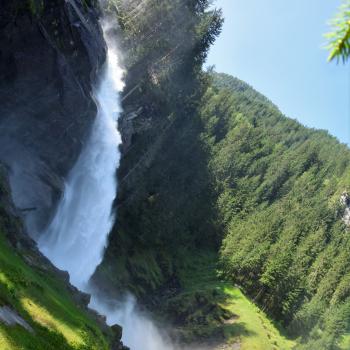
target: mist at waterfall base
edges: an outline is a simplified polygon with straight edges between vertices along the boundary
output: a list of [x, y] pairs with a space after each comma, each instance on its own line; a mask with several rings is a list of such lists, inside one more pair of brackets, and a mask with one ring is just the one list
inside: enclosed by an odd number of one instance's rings
[[116, 172], [120, 157], [118, 147], [121, 142], [121, 138], [117, 128], [117, 122], [121, 111], [119, 98], [119, 94], [123, 88], [123, 71], [118, 61], [118, 51], [114, 45], [114, 41], [110, 33], [112, 28], [107, 22], [103, 26], [105, 39], [108, 47], [106, 63], [98, 85], [94, 92], [98, 107], [98, 113], [90, 135], [75, 165], [68, 176], [64, 193], [52, 222], [38, 240], [38, 247], [58, 268], [69, 272], [70, 282], [81, 290], [91, 294], [91, 300], [90, 307], [106, 317], [109, 325], [117, 323], [123, 326], [123, 342], [133, 350], [171, 350], [175, 349], [161, 332], [147, 316], [138, 311], [135, 299], [131, 296], [122, 301], [103, 300], [89, 285], [89, 281], [97, 266], [101, 263], [109, 234], [115, 218], [111, 211], [117, 189]]

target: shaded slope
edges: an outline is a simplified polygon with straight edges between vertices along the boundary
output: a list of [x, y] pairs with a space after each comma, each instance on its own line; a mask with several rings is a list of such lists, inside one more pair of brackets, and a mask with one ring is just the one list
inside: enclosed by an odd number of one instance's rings
[[[200, 119], [195, 117], [202, 91], [206, 89], [206, 78], [201, 71], [201, 66], [211, 43], [219, 32], [222, 21], [219, 12], [207, 12], [208, 1], [187, 1], [183, 0], [169, 1], [116, 1], [116, 9], [111, 8], [111, 15], [117, 16], [121, 26], [122, 44], [127, 68], [126, 85], [123, 101], [123, 113], [119, 126], [123, 140], [121, 164], [118, 173], [118, 194], [116, 205], [118, 218], [112, 232], [104, 260], [95, 274], [95, 281], [100, 285], [105, 285], [108, 291], [129, 289], [139, 296], [170, 282], [176, 269], [178, 250], [187, 250], [197, 245], [210, 246], [218, 244], [213, 224], [215, 213], [211, 206], [214, 199], [207, 167], [206, 151], [202, 147], [199, 137], [202, 128]], [[193, 186], [193, 181], [197, 181], [197, 186]]]

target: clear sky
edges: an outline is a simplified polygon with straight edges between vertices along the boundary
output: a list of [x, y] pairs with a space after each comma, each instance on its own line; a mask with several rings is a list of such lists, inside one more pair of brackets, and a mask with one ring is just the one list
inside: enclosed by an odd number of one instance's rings
[[328, 52], [322, 48], [325, 43], [324, 33], [329, 31], [328, 21], [334, 15], [341, 4], [340, 0], [218, 0], [214, 5], [223, 9], [225, 22], [222, 34], [211, 50], [208, 60], [208, 65], [215, 65], [217, 71], [231, 74], [247, 82], [277, 105], [284, 114], [299, 121], [308, 126], [321, 129], [326, 129], [333, 135], [337, 136], [342, 142], [350, 144], [350, 62], [346, 65], [331, 63], [327, 63]]

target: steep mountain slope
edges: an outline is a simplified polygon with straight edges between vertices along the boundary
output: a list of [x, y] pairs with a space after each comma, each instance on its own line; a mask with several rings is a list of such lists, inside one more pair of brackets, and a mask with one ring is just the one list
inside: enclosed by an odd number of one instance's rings
[[245, 84], [224, 75], [214, 75], [214, 88], [208, 90], [206, 98], [207, 106], [202, 110], [208, 126], [205, 137], [211, 148], [211, 160], [209, 164], [219, 191], [217, 203], [224, 234], [221, 252], [222, 272], [245, 289], [247, 293], [271, 315], [284, 323], [292, 334], [312, 338], [307, 346], [327, 349], [337, 348], [337, 338], [348, 330], [349, 321], [348, 306], [350, 296], [346, 286], [349, 269], [347, 256], [348, 222], [344, 220], [348, 205], [350, 150], [325, 132], [307, 129], [296, 122], [281, 115], [277, 109], [258, 95]]
[[[122, 43], [126, 66], [128, 70], [120, 128], [123, 139], [122, 158], [118, 173], [119, 185], [116, 206], [118, 217], [102, 264], [95, 275], [95, 280], [100, 286], [104, 284], [109, 291], [128, 288], [138, 295], [156, 289], [171, 280], [176, 266], [180, 246], [183, 251], [197, 245], [212, 247], [218, 243], [215, 229], [207, 229], [213, 226], [215, 211], [211, 209], [214, 198], [210, 186], [209, 174], [206, 168], [207, 156], [198, 138], [202, 127], [200, 119], [194, 117], [203, 91], [206, 85], [206, 78], [201, 70], [207, 51], [220, 30], [222, 20], [218, 11], [206, 12], [207, 1], [152, 1], [145, 2], [135, 1], [128, 2], [114, 1], [116, 7], [110, 6], [111, 15], [117, 15], [121, 27]], [[193, 181], [197, 181], [197, 185], [193, 186]]]
[[[196, 62], [196, 52], [181, 43], [190, 41], [194, 22], [209, 35], [216, 35], [220, 24], [213, 19], [218, 13], [204, 13], [205, 7], [190, 14], [199, 21], [184, 18], [181, 26], [176, 26], [176, 15], [183, 5], [180, 1], [175, 3], [163, 2], [164, 8], [148, 2], [140, 6], [132, 2], [131, 15], [118, 3], [117, 11], [129, 56], [126, 62], [131, 62], [124, 99], [125, 111], [120, 128], [124, 138], [123, 157], [118, 175], [120, 184], [116, 205], [118, 216], [105, 257], [94, 278], [100, 284], [104, 284], [109, 291], [131, 290], [147, 303], [155, 303], [161, 306], [186, 288], [181, 272], [198, 252], [220, 252], [219, 264], [222, 276], [238, 284], [271, 316], [282, 323], [293, 337], [301, 337], [299, 342], [307, 347], [336, 349], [343, 334], [348, 331], [347, 248], [347, 226], [342, 219], [348, 202], [350, 152], [347, 147], [323, 131], [311, 130], [284, 116], [270, 101], [243, 82], [228, 76], [201, 72], [199, 63], [194, 70], [186, 70], [189, 61]], [[213, 32], [202, 23], [218, 23]], [[177, 38], [174, 49], [173, 37]]]

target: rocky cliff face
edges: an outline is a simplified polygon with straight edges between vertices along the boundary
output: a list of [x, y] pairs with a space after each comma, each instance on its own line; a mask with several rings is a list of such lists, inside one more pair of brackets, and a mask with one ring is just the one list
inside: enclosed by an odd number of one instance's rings
[[345, 191], [341, 194], [340, 203], [344, 210], [342, 220], [349, 229], [350, 225], [350, 198], [349, 194]]
[[[91, 296], [80, 292], [69, 284], [68, 274], [58, 270], [37, 250], [34, 241], [28, 236], [27, 231], [34, 238], [39, 234], [48, 221], [62, 192], [65, 177], [75, 162], [93, 123], [97, 111], [97, 107], [92, 94], [93, 87], [104, 62], [106, 53], [105, 44], [98, 20], [98, 12], [91, 0], [0, 0], [0, 232], [5, 234], [13, 249], [25, 262], [28, 268], [45, 276], [49, 276], [60, 283], [78, 308], [98, 325], [113, 350], [126, 349], [121, 342], [121, 330], [119, 326], [107, 327], [105, 319], [87, 308]], [[6, 306], [5, 311], [11, 310], [13, 316], [20, 312], [13, 307]], [[26, 224], [26, 228], [21, 224], [22, 218]]]
[[98, 20], [98, 15], [94, 6], [89, 1], [75, 0], [46, 0], [42, 1], [28, 0], [0, 0], [0, 9], [0, 159], [8, 168], [14, 203], [24, 216], [28, 231], [35, 237], [46, 224], [61, 192], [66, 174], [76, 160], [96, 114], [96, 106], [91, 93], [94, 82], [105, 57], [105, 46]]

